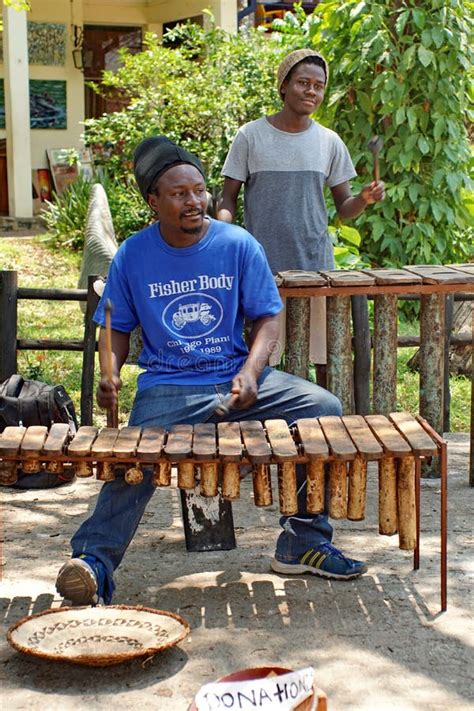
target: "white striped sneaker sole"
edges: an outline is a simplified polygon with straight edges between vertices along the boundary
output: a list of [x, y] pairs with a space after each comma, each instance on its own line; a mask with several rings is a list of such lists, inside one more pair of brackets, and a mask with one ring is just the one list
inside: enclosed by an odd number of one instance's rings
[[61, 567], [56, 582], [56, 590], [62, 597], [77, 606], [82, 605], [92, 605], [96, 604], [98, 600], [97, 591], [97, 583], [94, 575], [88, 564], [80, 559], [76, 558], [70, 560]]
[[346, 580], [358, 577], [367, 571], [367, 567], [355, 573], [347, 575], [341, 575], [325, 571], [308, 565], [300, 564], [287, 564], [273, 558], [270, 565], [273, 571], [281, 574], [290, 575], [299, 575], [307, 573], [320, 577], [330, 579], [337, 579]]

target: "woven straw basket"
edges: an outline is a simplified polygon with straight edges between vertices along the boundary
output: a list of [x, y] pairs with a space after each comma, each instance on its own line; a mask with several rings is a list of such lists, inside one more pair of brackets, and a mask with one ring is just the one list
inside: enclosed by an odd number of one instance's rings
[[190, 630], [188, 623], [176, 614], [151, 608], [117, 605], [118, 606], [80, 607], [68, 607], [53, 609], [23, 618], [13, 625], [7, 632], [7, 640], [18, 651], [45, 659], [94, 666], [108, 666], [140, 657], [150, 656], [175, 645], [185, 638]]

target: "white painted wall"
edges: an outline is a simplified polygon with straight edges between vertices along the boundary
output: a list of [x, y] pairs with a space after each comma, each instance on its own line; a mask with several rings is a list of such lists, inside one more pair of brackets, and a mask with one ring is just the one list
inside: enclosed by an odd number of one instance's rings
[[94, 24], [110, 24], [113, 16], [113, 23], [119, 25], [141, 25], [161, 35], [162, 24], [202, 14], [204, 8], [210, 9], [214, 15], [217, 25], [232, 32], [237, 30], [237, 0], [148, 0], [148, 2], [128, 0], [83, 0], [84, 14], [84, 22]]
[[205, 8], [209, 9], [213, 13], [217, 26], [230, 32], [235, 32], [237, 29], [237, 0], [176, 0], [174, 3], [167, 0], [150, 0], [147, 17], [149, 22], [160, 23], [165, 23], [201, 14]]

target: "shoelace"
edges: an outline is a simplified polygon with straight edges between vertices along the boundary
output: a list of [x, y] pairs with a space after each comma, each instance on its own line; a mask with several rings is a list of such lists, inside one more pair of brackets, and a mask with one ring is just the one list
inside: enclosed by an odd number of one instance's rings
[[326, 543], [318, 547], [318, 551], [326, 552], [333, 556], [342, 560], [349, 565], [352, 564], [352, 561], [346, 557], [343, 553], [330, 543]]

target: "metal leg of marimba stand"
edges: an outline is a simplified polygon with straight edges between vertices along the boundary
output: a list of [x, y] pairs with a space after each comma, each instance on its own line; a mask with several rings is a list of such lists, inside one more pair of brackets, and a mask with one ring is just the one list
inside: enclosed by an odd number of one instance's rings
[[236, 548], [236, 543], [231, 502], [223, 498], [220, 493], [215, 497], [202, 497], [199, 492], [199, 487], [194, 491], [180, 490], [182, 510], [186, 547], [189, 552], [199, 552], [223, 550], [231, 550]]
[[447, 606], [447, 443], [443, 440], [440, 445], [440, 465], [441, 487], [441, 510], [440, 514], [441, 538], [441, 610], [446, 612]]
[[418, 570], [420, 566], [420, 515], [421, 511], [420, 490], [421, 468], [421, 458], [417, 456], [415, 458], [415, 494], [416, 516], [416, 546], [414, 551], [413, 566], [414, 570]]
[[446, 611], [447, 607], [447, 498], [448, 494], [447, 479], [447, 443], [423, 417], [417, 416], [416, 418], [436, 443], [438, 448], [439, 462], [441, 485], [440, 512], [441, 560], [440, 565], [441, 573], [441, 611]]

